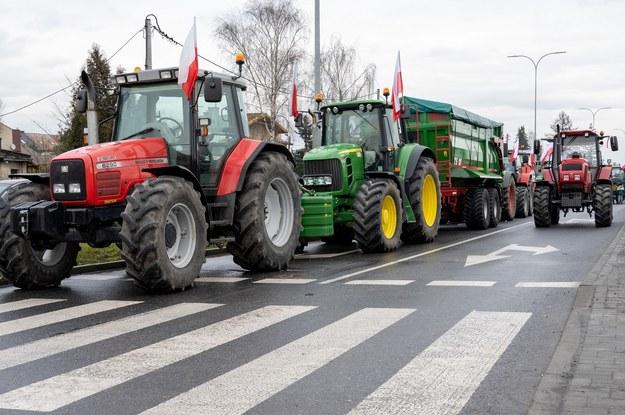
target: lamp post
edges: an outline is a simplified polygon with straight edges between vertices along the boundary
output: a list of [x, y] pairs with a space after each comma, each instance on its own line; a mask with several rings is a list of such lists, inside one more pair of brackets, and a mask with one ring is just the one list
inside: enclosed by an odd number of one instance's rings
[[550, 55], [561, 54], [567, 53], [565, 51], [557, 51], [553, 52], [550, 52], [543, 55], [536, 61], [530, 57], [526, 55], [510, 55], [506, 57], [511, 58], [524, 58], [529, 60], [533, 65], [535, 70], [534, 75], [535, 80], [534, 97], [534, 137], [535, 141], [538, 137], [537, 130], [537, 75], [538, 67], [541, 61], [546, 57]]
[[578, 108], [580, 110], [585, 110], [591, 112], [592, 116], [592, 120], [591, 129], [594, 130], [595, 128], [595, 122], [596, 114], [602, 110], [611, 109], [613, 108], [611, 107], [602, 107], [597, 109], [593, 111], [592, 109], [584, 107]]

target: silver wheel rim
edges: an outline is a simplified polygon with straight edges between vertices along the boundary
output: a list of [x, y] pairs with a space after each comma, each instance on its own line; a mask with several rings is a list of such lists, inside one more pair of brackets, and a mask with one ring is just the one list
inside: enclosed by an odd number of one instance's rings
[[181, 203], [176, 203], [170, 210], [167, 215], [165, 230], [169, 225], [175, 232], [175, 238], [171, 246], [166, 246], [167, 250], [167, 255], [174, 267], [179, 268], [184, 268], [190, 263], [193, 257], [196, 246], [196, 234], [197, 232], [194, 219], [189, 207]]
[[67, 247], [67, 243], [63, 242], [64, 243], [58, 243], [54, 248], [50, 249], [36, 250], [31, 246], [33, 252], [35, 256], [40, 263], [45, 266], [53, 266], [57, 264], [62, 260], [65, 255]]
[[280, 247], [284, 246], [289, 241], [292, 231], [294, 215], [294, 205], [289, 188], [285, 180], [278, 177], [272, 180], [266, 190], [264, 204], [265, 227], [267, 234], [274, 245]]

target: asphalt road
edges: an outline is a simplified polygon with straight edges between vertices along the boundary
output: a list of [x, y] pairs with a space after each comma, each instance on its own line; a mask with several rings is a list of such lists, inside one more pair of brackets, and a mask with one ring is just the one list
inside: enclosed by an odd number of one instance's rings
[[26, 293], [8, 286], [0, 289], [0, 414], [50, 413], [59, 414], [304, 414], [526, 414], [542, 374], [546, 370], [573, 305], [577, 287], [625, 222], [625, 207], [616, 206], [614, 226], [597, 230], [587, 215], [577, 214], [561, 219], [561, 225], [547, 229], [535, 229], [531, 218], [502, 224], [496, 229], [479, 232], [468, 231], [463, 227], [445, 227], [434, 244], [404, 247], [388, 255], [363, 255], [358, 250], [314, 245], [285, 272], [250, 275], [239, 269], [228, 256], [208, 258], [195, 288], [171, 295], [147, 296], [119, 271], [77, 275], [64, 282], [59, 289]]

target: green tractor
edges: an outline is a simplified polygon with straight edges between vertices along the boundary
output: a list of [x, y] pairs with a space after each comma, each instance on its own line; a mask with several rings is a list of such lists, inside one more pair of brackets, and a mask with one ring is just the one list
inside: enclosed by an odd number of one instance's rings
[[379, 100], [360, 100], [328, 104], [322, 107], [321, 146], [310, 151], [304, 157], [304, 174], [302, 179], [305, 190], [302, 200], [303, 210], [301, 240], [321, 239], [327, 242], [342, 244], [351, 244], [354, 238], [363, 252], [388, 252], [396, 249], [402, 240], [407, 243], [430, 242], [437, 236], [441, 214], [441, 192], [435, 154], [431, 149], [416, 143], [407, 143], [401, 132], [399, 120], [393, 121], [391, 106], [387, 102]]

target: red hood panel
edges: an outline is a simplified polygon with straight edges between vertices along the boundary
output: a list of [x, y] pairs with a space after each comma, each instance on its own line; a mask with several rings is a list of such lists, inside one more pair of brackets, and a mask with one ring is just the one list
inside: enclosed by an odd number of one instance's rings
[[140, 138], [121, 141], [110, 142], [83, 147], [66, 152], [56, 157], [55, 160], [62, 159], [74, 159], [78, 158], [83, 159], [87, 156], [91, 157], [93, 162], [116, 161], [139, 159], [155, 157], [167, 157], [167, 148], [164, 139], [160, 137], [152, 137], [148, 138]]

